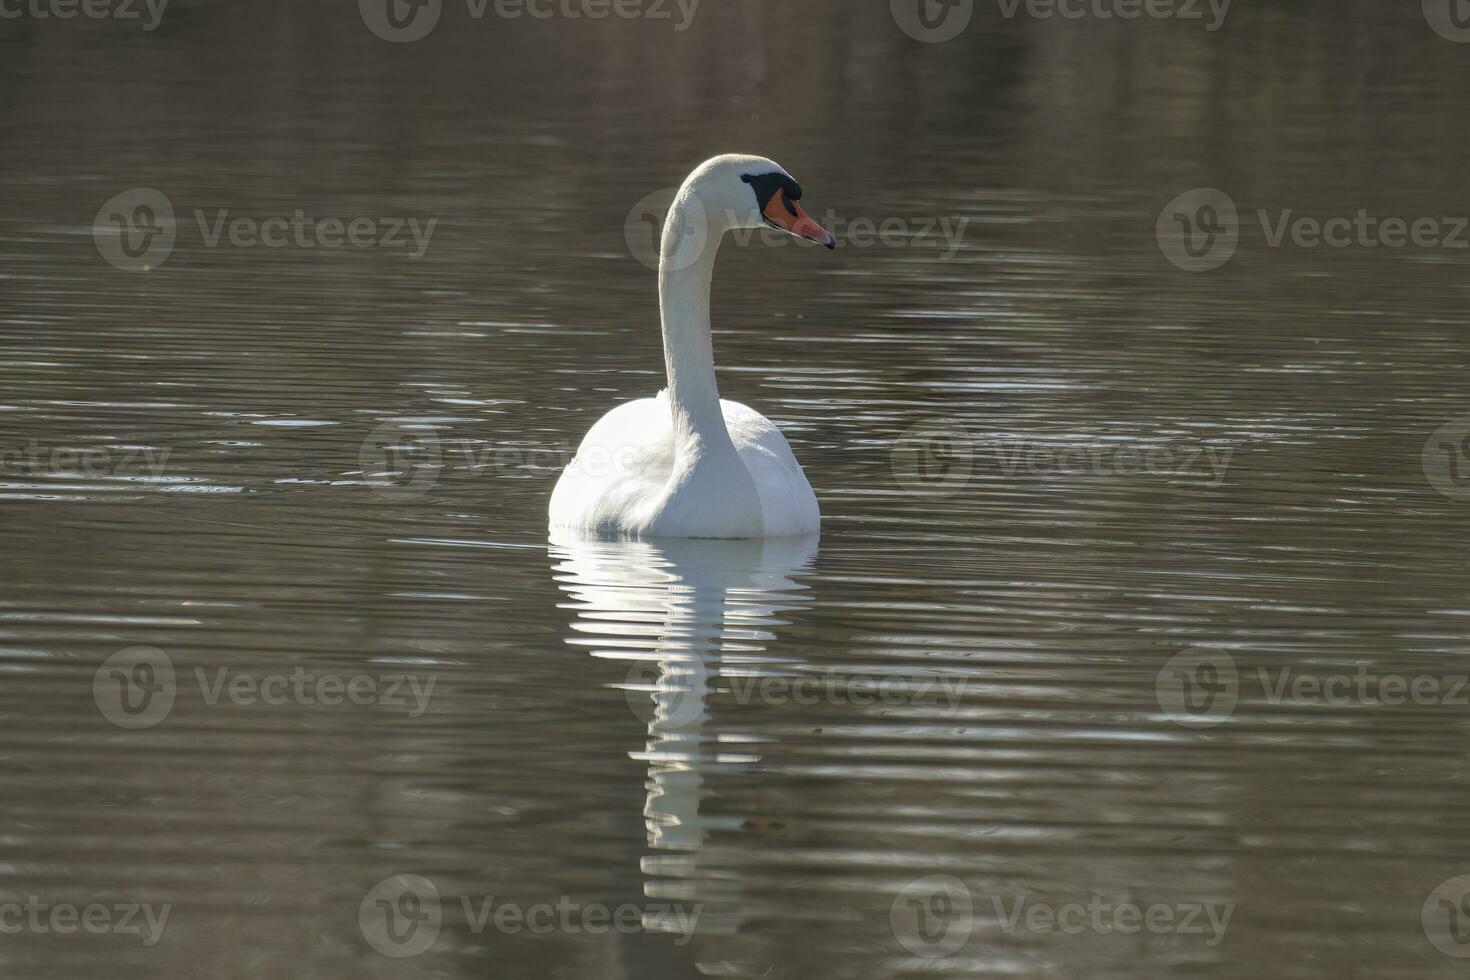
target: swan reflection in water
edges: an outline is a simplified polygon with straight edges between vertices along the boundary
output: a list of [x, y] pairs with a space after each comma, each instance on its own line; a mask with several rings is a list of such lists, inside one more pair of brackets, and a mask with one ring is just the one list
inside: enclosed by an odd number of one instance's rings
[[[624, 691], [631, 709], [647, 724], [647, 748], [631, 756], [649, 763], [645, 812], [648, 845], [658, 850], [684, 852], [681, 858], [645, 859], [645, 895], [662, 900], [700, 900], [693, 883], [681, 888], [666, 879], [695, 877], [698, 851], [711, 829], [739, 829], [742, 819], [703, 816], [700, 812], [705, 780], [716, 773], [746, 770], [759, 761], [755, 743], [710, 731], [709, 699], [718, 689], [718, 679], [735, 671], [760, 672], [780, 657], [767, 650], [789, 613], [810, 603], [808, 587], [797, 580], [817, 554], [817, 536], [741, 541], [688, 540], [606, 541], [553, 536], [550, 550], [558, 583], [575, 602], [569, 643], [586, 647], [593, 656], [629, 661], [628, 678]], [[737, 923], [714, 921], [707, 906], [699, 921], [699, 933], [733, 931]]]

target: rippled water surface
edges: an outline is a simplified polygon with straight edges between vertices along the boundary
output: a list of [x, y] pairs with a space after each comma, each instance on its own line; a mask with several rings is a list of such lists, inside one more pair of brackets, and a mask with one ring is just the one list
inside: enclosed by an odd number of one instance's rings
[[[1453, 247], [1273, 247], [1256, 214], [1453, 220], [1467, 205], [1465, 113], [1470, 47], [1440, 38], [1413, 2], [1240, 4], [1218, 31], [1184, 20], [1038, 20], [981, 2], [966, 33], [941, 45], [908, 38], [883, 3], [707, 3], [690, 21], [481, 18], [448, 1], [434, 32], [412, 44], [376, 39], [350, 4], [175, 2], [153, 31], [119, 20], [0, 19], [0, 523], [0, 972], [9, 977], [1050, 977], [1432, 978], [1462, 976], [1470, 946], [1470, 744], [1468, 519], [1466, 253]], [[714, 290], [720, 390], [778, 421], [815, 487], [824, 515], [821, 539], [736, 543], [547, 541], [545, 505], [559, 469], [601, 412], [664, 384], [645, 200], [722, 150], [763, 152], [792, 169], [845, 248], [727, 243]], [[310, 218], [435, 221], [428, 245], [239, 247], [209, 229], [300, 212]], [[1217, 188], [1239, 208], [1238, 250], [1218, 269], [1186, 272], [1165, 205], [1192, 188]], [[147, 272], [110, 265], [103, 202], [145, 186], [175, 212], [173, 248]]]

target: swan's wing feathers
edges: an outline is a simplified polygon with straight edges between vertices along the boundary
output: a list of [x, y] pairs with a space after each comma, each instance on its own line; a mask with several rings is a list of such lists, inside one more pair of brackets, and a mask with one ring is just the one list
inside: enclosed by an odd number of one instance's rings
[[779, 535], [811, 532], [818, 526], [819, 518], [817, 503], [809, 482], [783, 434], [769, 419], [741, 403], [721, 401], [725, 423], [737, 451], [753, 478], [760, 495], [767, 535]]
[[[639, 534], [651, 529], [683, 535], [719, 530], [718, 536], [740, 537], [746, 526], [709, 518], [743, 514], [740, 504], [748, 511], [750, 487], [758, 494], [759, 510], [751, 533], [778, 536], [813, 533], [819, 525], [818, 505], [805, 475], [781, 432], [767, 419], [743, 404], [721, 402], [726, 427], [745, 471], [737, 481], [725, 470], [703, 472], [704, 486], [697, 472], [671, 499], [670, 486], [676, 463], [671, 411], [665, 392], [655, 398], [636, 401], [614, 408], [591, 428], [553, 492], [550, 508], [551, 526], [601, 533]], [[722, 495], [746, 493], [740, 501], [722, 500]]]
[[625, 403], [605, 414], [586, 434], [572, 462], [565, 469], [553, 493], [550, 508], [551, 525], [595, 530], [626, 522], [629, 515], [657, 500], [672, 471], [674, 460], [671, 419], [666, 399], [662, 396]]

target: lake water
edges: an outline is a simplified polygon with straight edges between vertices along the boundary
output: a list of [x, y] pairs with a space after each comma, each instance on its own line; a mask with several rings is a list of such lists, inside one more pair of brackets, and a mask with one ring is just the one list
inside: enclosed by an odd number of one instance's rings
[[[1459, 977], [1470, 952], [1468, 532], [1470, 527], [1465, 133], [1470, 47], [1438, 35], [1417, 5], [1345, 0], [1240, 6], [1225, 18], [1041, 19], [982, 1], [966, 31], [940, 44], [910, 38], [886, 4], [742, 2], [628, 19], [480, 17], [451, 0], [427, 37], [399, 44], [376, 38], [352, 4], [176, 2], [159, 19], [0, 19], [0, 365], [0, 720], [0, 972], [13, 977], [513, 978], [876, 977]], [[662, 387], [655, 275], [644, 263], [659, 198], [702, 159], [729, 150], [764, 153], [790, 168], [843, 248], [727, 243], [713, 299], [720, 390], [781, 424], [825, 514], [819, 542], [548, 542], [545, 506], [560, 467], [604, 410]]]

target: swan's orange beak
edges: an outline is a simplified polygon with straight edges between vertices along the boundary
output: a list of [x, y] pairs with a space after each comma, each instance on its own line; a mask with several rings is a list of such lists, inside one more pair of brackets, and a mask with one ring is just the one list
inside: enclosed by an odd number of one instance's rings
[[778, 189], [772, 196], [763, 213], [768, 222], [795, 235], [832, 249], [836, 247], [835, 238], [803, 210], [798, 203], [789, 199], [784, 189]]

